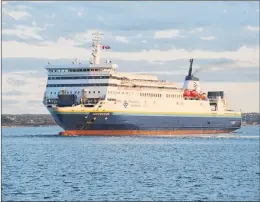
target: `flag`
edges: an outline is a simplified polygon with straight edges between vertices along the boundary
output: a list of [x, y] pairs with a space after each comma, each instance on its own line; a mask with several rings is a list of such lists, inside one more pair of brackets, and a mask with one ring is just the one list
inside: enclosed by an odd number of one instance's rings
[[102, 45], [102, 49], [110, 49], [110, 46], [108, 46]]

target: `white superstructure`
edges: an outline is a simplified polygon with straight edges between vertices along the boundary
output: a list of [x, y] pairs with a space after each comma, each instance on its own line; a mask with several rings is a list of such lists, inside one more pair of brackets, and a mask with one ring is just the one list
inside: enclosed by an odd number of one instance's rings
[[92, 46], [93, 48], [92, 57], [89, 64], [82, 64], [76, 61], [69, 65], [60, 65], [48, 64], [46, 68], [48, 72], [48, 78], [43, 103], [48, 107], [54, 107], [58, 104], [59, 94], [69, 94], [76, 95], [76, 101], [74, 105], [70, 107], [81, 108], [83, 110], [91, 108], [97, 111], [129, 111], [166, 112], [173, 112], [220, 113], [231, 113], [226, 110], [226, 101], [224, 97], [215, 97], [209, 100], [204, 95], [205, 98], [184, 96], [184, 89], [195, 89], [200, 93], [199, 81], [186, 79], [183, 88], [177, 87], [176, 83], [158, 80], [157, 76], [140, 74], [135, 74], [119, 72], [117, 70], [118, 67], [109, 60], [105, 64], [100, 64], [100, 53], [102, 48], [111, 48], [100, 44], [102, 34], [98, 32], [93, 34], [94, 35]]

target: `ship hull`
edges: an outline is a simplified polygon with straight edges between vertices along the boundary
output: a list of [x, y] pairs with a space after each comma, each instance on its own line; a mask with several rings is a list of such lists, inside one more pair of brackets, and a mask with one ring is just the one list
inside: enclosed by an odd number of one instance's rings
[[117, 136], [134, 135], [186, 135], [212, 134], [227, 133], [237, 130], [241, 127], [241, 116], [219, 116], [205, 115], [191, 114], [187, 115], [177, 114], [139, 114], [123, 113], [105, 112], [71, 113], [61, 113], [54, 111], [50, 111], [57, 124], [61, 126], [65, 131], [60, 133], [60, 135], [67, 136], [71, 136], [76, 135], [81, 136], [113, 135]]

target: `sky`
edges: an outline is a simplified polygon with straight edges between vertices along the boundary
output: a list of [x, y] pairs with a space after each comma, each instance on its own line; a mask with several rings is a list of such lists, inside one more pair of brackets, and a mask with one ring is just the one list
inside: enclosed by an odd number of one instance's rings
[[185, 2], [166, 1], [162, 2], [158, 1], [127, 2], [123, 1], [109, 2], [93, 2], [89, 1], [69, 2], [59, 2], [47, 1], [39, 2], [14, 1], [10, 2], [2, 2], [2, 113], [6, 114], [37, 113], [48, 113], [42, 103], [43, 96], [47, 80], [47, 73], [43, 67], [50, 61], [54, 64], [66, 64], [77, 58], [83, 63], [88, 63], [90, 58], [92, 32], [99, 31], [104, 34], [103, 44], [111, 46], [110, 50], [102, 52], [102, 60], [109, 58], [120, 67], [118, 71], [126, 72], [147, 73], [157, 75], [160, 79], [172, 81], [181, 86], [188, 71], [190, 57], [194, 59], [194, 70], [201, 70], [195, 75], [200, 78], [202, 90], [224, 90], [228, 99], [229, 108], [246, 112], [259, 112], [259, 2], [245, 2], [195, 1]]

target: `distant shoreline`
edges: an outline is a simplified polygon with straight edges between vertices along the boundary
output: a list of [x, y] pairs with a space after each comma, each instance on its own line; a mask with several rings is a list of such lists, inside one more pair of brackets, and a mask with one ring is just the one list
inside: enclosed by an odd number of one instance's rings
[[3, 128], [11, 128], [26, 127], [54, 127], [59, 125], [11, 125], [9, 126], [0, 126]]
[[[1, 124], [2, 128], [8, 128], [29, 127], [53, 127], [57, 126], [58, 128], [58, 125], [50, 114], [19, 114], [21, 115], [16, 114], [10, 115], [12, 114], [2, 114], [1, 119], [2, 123]], [[260, 113], [259, 113], [253, 112], [255, 113], [243, 113], [242, 116], [242, 126], [248, 126], [250, 125], [259, 126], [260, 122]]]

